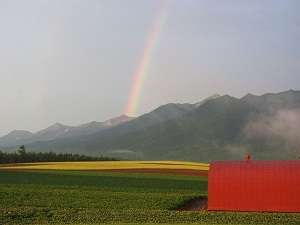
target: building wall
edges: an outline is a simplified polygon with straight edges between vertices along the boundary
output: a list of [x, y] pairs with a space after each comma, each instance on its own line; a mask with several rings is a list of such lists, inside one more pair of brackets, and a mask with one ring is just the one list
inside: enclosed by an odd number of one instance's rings
[[239, 161], [217, 162], [211, 164], [210, 166], [208, 182], [208, 209], [211, 210], [233, 211], [282, 212], [300, 212], [300, 161], [253, 161]]

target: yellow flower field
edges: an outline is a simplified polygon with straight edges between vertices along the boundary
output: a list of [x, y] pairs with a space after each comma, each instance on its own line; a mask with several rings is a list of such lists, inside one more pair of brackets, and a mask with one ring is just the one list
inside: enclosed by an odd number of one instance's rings
[[6, 164], [0, 165], [0, 169], [5, 170], [9, 169], [18, 170], [87, 170], [85, 171], [92, 170], [120, 170], [125, 169], [123, 170], [130, 169], [166, 169], [187, 170], [191, 170], [208, 171], [209, 167], [209, 164], [201, 163], [188, 162], [176, 161], [111, 161], [99, 162], [94, 161], [92, 162], [54, 162], [32, 163], [28, 163]]

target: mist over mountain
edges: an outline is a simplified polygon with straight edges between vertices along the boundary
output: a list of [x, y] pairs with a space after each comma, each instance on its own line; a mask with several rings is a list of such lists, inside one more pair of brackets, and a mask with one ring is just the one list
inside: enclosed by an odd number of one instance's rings
[[[31, 142], [26, 146], [32, 150], [44, 151], [75, 152], [93, 155], [104, 155], [128, 159], [170, 159], [200, 161], [235, 159], [242, 159], [246, 153], [251, 153], [255, 159], [297, 159], [300, 155], [300, 129], [300, 91], [289, 91], [259, 96], [249, 94], [240, 99], [227, 95], [222, 96], [216, 95], [195, 104], [177, 104], [173, 103], [161, 106], [151, 112], [134, 119], [125, 117], [120, 122], [108, 127], [101, 123], [94, 122], [76, 127], [70, 127], [57, 124], [33, 135], [36, 139], [29, 136]], [[80, 133], [76, 129], [95, 129], [90, 133], [86, 132]], [[26, 143], [28, 139], [19, 140], [17, 144]], [[0, 145], [4, 142], [1, 138]]]

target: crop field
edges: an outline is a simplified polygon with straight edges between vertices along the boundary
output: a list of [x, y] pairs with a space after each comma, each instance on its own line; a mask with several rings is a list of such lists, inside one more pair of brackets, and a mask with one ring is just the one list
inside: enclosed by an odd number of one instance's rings
[[[207, 177], [205, 176], [147, 173], [135, 173], [140, 171], [139, 163], [146, 169], [152, 169], [160, 166], [166, 169], [183, 170], [181, 169], [205, 170], [209, 167], [205, 164], [174, 162], [147, 162], [152, 165], [143, 162], [138, 162], [133, 166], [134, 162], [117, 162], [111, 164], [102, 162], [98, 163], [45, 163], [14, 165], [2, 165], [0, 171], [0, 224], [105, 224], [194, 224], [211, 225], [215, 224], [252, 225], [300, 225], [300, 214], [256, 213], [238, 213], [178, 211], [177, 209], [190, 199], [207, 195]], [[139, 169], [139, 170], [129, 173], [127, 169]], [[116, 166], [122, 165], [123, 172]], [[118, 169], [118, 172], [112, 172], [111, 169]], [[131, 167], [124, 167], [127, 163]]]
[[24, 170], [24, 169], [47, 170], [97, 170], [130, 169], [182, 169], [195, 170], [208, 171], [210, 165], [202, 163], [185, 162], [177, 161], [106, 161], [102, 162], [96, 161], [98, 162], [64, 162], [30, 163], [8, 164], [0, 164], [0, 169], [19, 169]]

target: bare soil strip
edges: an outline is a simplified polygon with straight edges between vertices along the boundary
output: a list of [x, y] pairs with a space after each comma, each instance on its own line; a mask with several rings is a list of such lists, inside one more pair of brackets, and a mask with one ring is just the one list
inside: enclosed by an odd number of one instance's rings
[[199, 197], [190, 200], [185, 203], [176, 210], [180, 211], [200, 211], [207, 210], [207, 198], [203, 197]]
[[[102, 169], [86, 170], [84, 171], [93, 172], [108, 172], [127, 173], [135, 173], [164, 174], [176, 175], [191, 176], [196, 176], [207, 177], [208, 175], [208, 171], [195, 170], [189, 169], [151, 169], [143, 168], [139, 168], [137, 169]], [[20, 170], [21, 169], [15, 168], [6, 168], [0, 170], [5, 171], [11, 171], [18, 172], [23, 171], [30, 172], [43, 171], [47, 171], [47, 170], [35, 169], [28, 169], [24, 168]], [[81, 170], [68, 170], [71, 171], [83, 171]], [[48, 170], [49, 171], [51, 171], [51, 169]]]
[[[113, 172], [117, 172], [136, 173], [150, 173], [167, 174], [181, 175], [194, 176], [202, 176], [207, 177], [208, 173], [207, 171], [203, 171], [188, 169], [154, 169], [141, 168], [137, 169], [119, 169], [105, 170], [106, 171]], [[102, 171], [104, 171], [103, 169]]]

